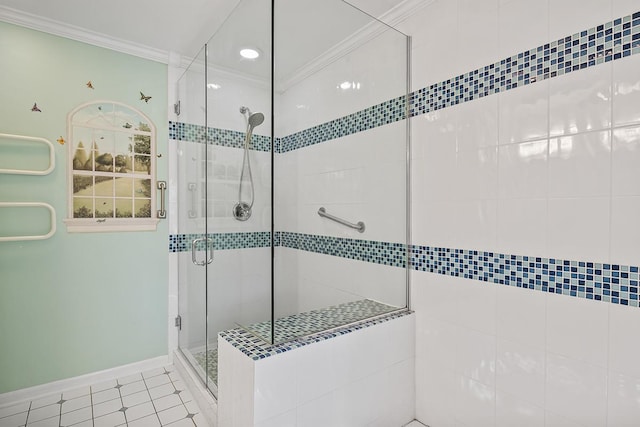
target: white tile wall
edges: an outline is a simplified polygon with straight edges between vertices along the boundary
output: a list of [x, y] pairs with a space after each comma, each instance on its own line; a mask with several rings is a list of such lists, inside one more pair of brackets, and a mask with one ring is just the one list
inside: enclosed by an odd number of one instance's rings
[[[636, 55], [412, 118], [412, 241], [416, 244], [585, 261], [638, 265], [640, 260], [638, 216], [640, 212], [638, 164], [640, 112], [640, 56]], [[637, 420], [640, 373], [634, 366], [640, 349], [633, 339], [640, 316], [636, 309], [428, 273], [412, 272], [412, 304], [416, 314], [416, 418], [432, 427], [466, 425], [571, 427], [632, 425]], [[455, 0], [434, 3], [400, 25], [413, 37], [413, 86], [415, 90], [491, 63], [496, 60], [637, 11], [638, 1], [606, 0], [587, 3], [577, 0], [490, 0], [475, 2]]]
[[[626, 307], [543, 293], [526, 289], [486, 284], [429, 273], [413, 272], [412, 295], [416, 315], [416, 418], [432, 427], [461, 425], [530, 426], [603, 426], [612, 427], [634, 425], [640, 412], [638, 393], [640, 386], [640, 370], [636, 367], [640, 349], [633, 337], [640, 333], [640, 319], [636, 308]], [[469, 300], [476, 299], [477, 306], [486, 308], [485, 314], [477, 310], [475, 316], [480, 325], [469, 324], [465, 321], [469, 308], [460, 303], [461, 297], [470, 287], [476, 287]], [[482, 296], [482, 290], [493, 289], [493, 297]], [[487, 326], [495, 321], [493, 333]]]
[[414, 316], [410, 315], [253, 362], [220, 338], [220, 398], [219, 402], [220, 426], [310, 426], [344, 425], [349, 426], [402, 426], [414, 419], [415, 399], [413, 384], [415, 376], [414, 365]]

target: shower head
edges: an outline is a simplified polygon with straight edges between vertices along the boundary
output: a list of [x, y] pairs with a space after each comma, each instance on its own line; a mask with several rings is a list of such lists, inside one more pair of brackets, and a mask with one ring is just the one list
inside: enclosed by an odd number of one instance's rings
[[261, 125], [264, 121], [264, 116], [263, 114], [259, 112], [254, 112], [256, 113], [250, 113], [249, 117], [248, 118], [248, 123], [250, 127], [254, 128], [257, 126]]
[[256, 127], [260, 125], [264, 122], [264, 115], [259, 112], [253, 113], [249, 108], [245, 106], [241, 106], [239, 110], [241, 114], [247, 115], [247, 122], [248, 128], [252, 131]]

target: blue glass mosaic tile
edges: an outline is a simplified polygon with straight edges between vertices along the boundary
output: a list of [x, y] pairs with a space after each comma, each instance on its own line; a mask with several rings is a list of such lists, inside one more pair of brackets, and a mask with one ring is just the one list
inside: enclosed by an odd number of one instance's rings
[[407, 248], [406, 244], [375, 241], [341, 238], [337, 237], [305, 234], [286, 232], [277, 232], [275, 240], [280, 246], [312, 252], [386, 265], [403, 268], [406, 266], [407, 254]]
[[[315, 335], [294, 339], [284, 343], [272, 345], [267, 343], [246, 329], [238, 328], [232, 330], [224, 331], [219, 334], [224, 339], [247, 356], [254, 360], [258, 360], [308, 345], [314, 343], [340, 336], [359, 330], [396, 319], [411, 314], [411, 312], [404, 310], [386, 316], [320, 333]], [[325, 311], [330, 311], [335, 308], [330, 307]]]
[[[300, 337], [309, 335], [367, 319], [396, 311], [402, 308], [392, 306], [368, 299], [363, 299], [325, 308], [283, 317], [275, 321], [274, 338], [274, 343], [282, 343]], [[246, 326], [245, 329], [271, 343], [271, 321], [267, 321]]]
[[514, 55], [494, 63], [415, 91], [410, 96], [410, 115], [414, 116], [445, 108], [475, 99], [584, 69], [589, 67], [623, 58], [640, 52], [640, 19], [636, 18], [636, 13], [603, 24]]
[[281, 138], [278, 138], [276, 142], [276, 153], [283, 153], [367, 130], [406, 119], [408, 110], [407, 97], [402, 96], [365, 109], [351, 114]]
[[480, 251], [422, 246], [411, 246], [410, 267], [415, 270], [471, 279], [496, 284], [526, 288], [546, 292], [630, 306], [638, 307], [639, 294], [638, 289], [639, 275], [637, 266], [631, 266], [514, 255]]
[[[208, 234], [208, 238], [213, 239], [213, 248], [216, 250], [242, 249], [246, 248], [267, 247], [271, 247], [271, 233], [267, 232], [243, 232], [241, 233], [212, 233]], [[204, 237], [203, 234], [175, 234], [169, 236], [169, 252], [180, 252], [191, 251], [192, 240]], [[196, 250], [206, 250], [206, 242], [202, 241], [196, 245]]]
[[[209, 144], [214, 145], [235, 148], [244, 148], [245, 133], [231, 130], [214, 128], [208, 128], [205, 133], [205, 127], [203, 126], [179, 122], [169, 121], [169, 139], [202, 143], [208, 142]], [[271, 138], [266, 136], [258, 135], [253, 134], [251, 139], [250, 148], [259, 151], [271, 152]]]

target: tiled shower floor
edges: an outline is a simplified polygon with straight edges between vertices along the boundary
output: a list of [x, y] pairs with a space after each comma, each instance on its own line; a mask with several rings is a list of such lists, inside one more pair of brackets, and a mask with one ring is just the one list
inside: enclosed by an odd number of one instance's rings
[[[284, 317], [276, 320], [275, 333], [276, 343], [280, 343], [347, 324], [353, 323], [398, 310], [399, 308], [371, 300], [365, 299], [330, 307]], [[217, 348], [207, 351], [193, 352], [192, 355], [200, 367], [207, 373], [209, 380], [217, 386], [218, 380], [218, 353]], [[271, 322], [267, 321], [244, 327], [251, 332], [266, 341], [271, 336]]]
[[202, 369], [206, 372], [208, 376], [210, 381], [217, 386], [218, 382], [218, 349], [212, 349], [207, 352], [203, 351], [202, 352], [194, 353], [193, 356]]
[[68, 426], [81, 427], [114, 427], [118, 426], [141, 427], [158, 427], [162, 426], [181, 427], [208, 427], [207, 423], [179, 375], [174, 370], [173, 366], [163, 368], [120, 378], [70, 391], [66, 391], [33, 400], [0, 407], [0, 427], [64, 427]]

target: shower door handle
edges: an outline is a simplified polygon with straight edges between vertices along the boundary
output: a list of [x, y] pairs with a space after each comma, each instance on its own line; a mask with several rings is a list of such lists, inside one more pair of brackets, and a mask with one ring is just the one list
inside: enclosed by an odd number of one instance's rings
[[[192, 255], [192, 263], [196, 265], [203, 266], [207, 265], [212, 263], [213, 259], [213, 240], [210, 238], [199, 238], [193, 240], [191, 245]], [[196, 251], [196, 247], [199, 242], [206, 242], [207, 248], [208, 248], [209, 256], [206, 260], [202, 261], [197, 261]]]

